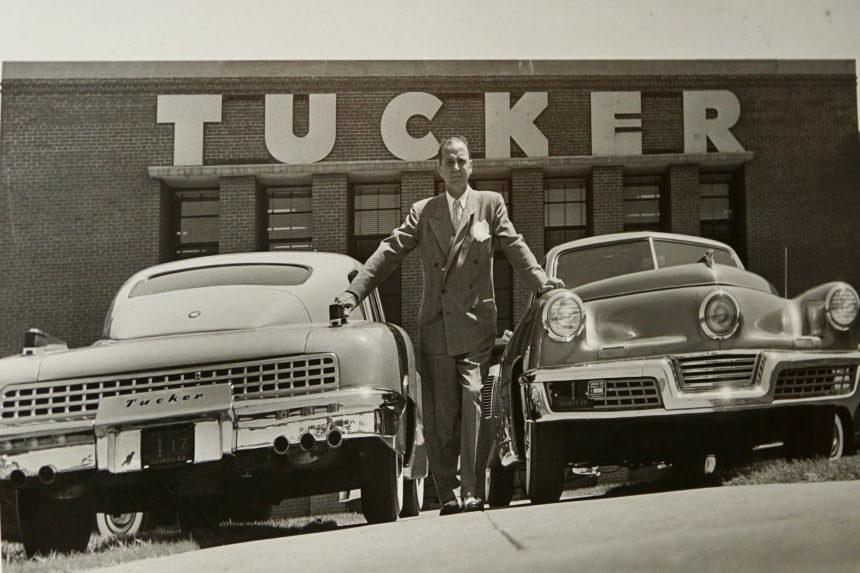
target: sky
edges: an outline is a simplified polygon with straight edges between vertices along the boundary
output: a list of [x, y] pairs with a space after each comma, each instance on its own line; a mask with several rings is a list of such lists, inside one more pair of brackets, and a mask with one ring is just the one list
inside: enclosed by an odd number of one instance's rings
[[860, 0], [425, 0], [33, 0], [1, 0], [0, 5], [0, 61], [252, 60], [479, 59], [847, 59], [860, 61]]

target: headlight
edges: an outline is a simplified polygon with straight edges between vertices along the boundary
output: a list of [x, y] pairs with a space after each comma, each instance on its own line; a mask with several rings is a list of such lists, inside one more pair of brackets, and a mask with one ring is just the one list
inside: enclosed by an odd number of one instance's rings
[[578, 297], [568, 291], [560, 290], [548, 301], [543, 310], [543, 326], [551, 339], [561, 342], [569, 342], [581, 333], [585, 322], [585, 312], [584, 305]]
[[723, 340], [729, 338], [736, 332], [740, 322], [740, 307], [734, 296], [722, 290], [717, 290], [709, 294], [700, 305], [699, 314], [700, 325], [705, 334], [715, 340]]
[[844, 331], [849, 329], [855, 321], [858, 315], [858, 308], [860, 308], [860, 300], [857, 293], [853, 288], [846, 284], [840, 284], [833, 287], [828, 293], [825, 300], [825, 308], [827, 318], [831, 325], [838, 330]]

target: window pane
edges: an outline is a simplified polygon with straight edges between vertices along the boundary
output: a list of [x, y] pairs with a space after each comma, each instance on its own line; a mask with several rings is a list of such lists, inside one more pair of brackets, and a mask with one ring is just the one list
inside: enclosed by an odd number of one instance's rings
[[312, 189], [308, 187], [289, 187], [287, 188], [269, 188], [268, 193], [268, 216], [267, 231], [268, 249], [273, 251], [280, 250], [313, 250], [312, 238], [313, 234], [312, 223]]
[[[359, 185], [354, 187], [353, 202], [354, 251], [353, 256], [363, 262], [375, 251], [381, 240], [388, 236], [392, 230], [399, 226], [402, 220], [400, 208], [400, 185]], [[379, 294], [386, 320], [398, 324], [402, 322], [401, 272], [398, 267], [378, 288]]]
[[181, 226], [179, 240], [181, 244], [204, 242], [218, 242], [219, 222], [217, 218], [186, 218], [181, 221]]
[[174, 191], [174, 205], [172, 213], [172, 237], [174, 257], [181, 259], [218, 253], [219, 235], [219, 192], [215, 190], [196, 190], [192, 191]]
[[655, 183], [649, 184], [628, 184], [623, 188], [624, 226], [624, 231], [647, 230], [660, 231], [660, 192], [659, 185]]
[[569, 235], [578, 238], [586, 236], [588, 223], [587, 214], [587, 204], [586, 181], [578, 179], [545, 180], [545, 202], [544, 206], [545, 220], [545, 250], [549, 249], [568, 240]]

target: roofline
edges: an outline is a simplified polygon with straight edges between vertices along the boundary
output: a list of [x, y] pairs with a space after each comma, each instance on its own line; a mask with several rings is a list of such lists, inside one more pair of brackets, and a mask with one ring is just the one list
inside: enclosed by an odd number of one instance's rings
[[44, 79], [143, 79], [176, 78], [277, 78], [303, 77], [326, 78], [379, 76], [408, 77], [476, 77], [593, 76], [665, 76], [738, 75], [856, 75], [855, 59], [699, 59], [677, 60], [560, 60], [287, 60], [271, 61], [253, 60], [205, 61], [3, 61], [2, 76], [3, 80]]

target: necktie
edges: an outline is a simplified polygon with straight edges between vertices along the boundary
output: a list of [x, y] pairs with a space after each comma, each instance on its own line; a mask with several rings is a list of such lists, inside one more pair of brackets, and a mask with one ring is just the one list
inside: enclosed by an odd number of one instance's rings
[[458, 199], [453, 202], [452, 224], [456, 232], [457, 228], [458, 229], [461, 221], [462, 213], [462, 207]]

